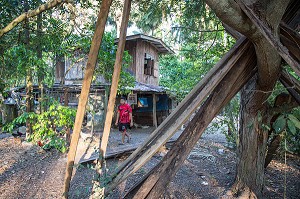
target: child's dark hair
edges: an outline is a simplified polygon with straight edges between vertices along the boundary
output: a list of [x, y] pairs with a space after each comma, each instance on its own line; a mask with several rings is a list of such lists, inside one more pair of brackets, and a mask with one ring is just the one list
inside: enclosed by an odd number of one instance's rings
[[126, 100], [126, 97], [125, 96], [121, 96], [120, 99]]

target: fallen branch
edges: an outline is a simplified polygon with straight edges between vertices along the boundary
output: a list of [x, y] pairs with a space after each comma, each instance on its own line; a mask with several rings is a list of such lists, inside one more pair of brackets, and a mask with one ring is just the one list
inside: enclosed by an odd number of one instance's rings
[[39, 6], [39, 7], [34, 10], [29, 10], [29, 11], [22, 14], [9, 23], [7, 26], [0, 30], [0, 37], [1, 37], [6, 33], [10, 31], [21, 22], [31, 17], [37, 16], [39, 14], [43, 12], [59, 5], [63, 3], [71, 3], [74, 1], [70, 0], [52, 0], [48, 2]]

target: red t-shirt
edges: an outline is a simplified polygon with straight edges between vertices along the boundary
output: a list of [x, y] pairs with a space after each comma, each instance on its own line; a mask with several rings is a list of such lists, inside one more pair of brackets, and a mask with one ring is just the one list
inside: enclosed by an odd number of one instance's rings
[[130, 120], [129, 113], [132, 113], [132, 109], [130, 105], [128, 104], [121, 104], [121, 106], [120, 104], [118, 108], [119, 116], [119, 122], [122, 123], [130, 123]]

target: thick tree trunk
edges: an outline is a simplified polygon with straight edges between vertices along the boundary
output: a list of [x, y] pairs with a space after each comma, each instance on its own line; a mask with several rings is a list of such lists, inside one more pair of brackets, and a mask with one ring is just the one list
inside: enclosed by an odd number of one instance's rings
[[[241, 113], [239, 137], [240, 138], [238, 158], [236, 183], [233, 188], [235, 193], [239, 193], [243, 192], [242, 195], [248, 197], [262, 197], [264, 169], [264, 166], [268, 132], [261, 128], [261, 123], [266, 123], [265, 115], [267, 107], [267, 99], [274, 87], [279, 75], [281, 59], [277, 51], [269, 42], [269, 37], [277, 41], [279, 40], [279, 24], [289, 1], [287, 0], [262, 1], [254, 0], [239, 0], [239, 2], [232, 0], [221, 1], [213, 0], [206, 0], [210, 7], [215, 11], [217, 15], [222, 21], [243, 34], [247, 37], [254, 43], [257, 57], [258, 73], [244, 88], [241, 95]], [[247, 12], [248, 16], [244, 13], [238, 4], [247, 6], [248, 10], [243, 9]], [[267, 40], [264, 33], [266, 25], [270, 31]]]
[[234, 186], [234, 193], [245, 195], [250, 198], [255, 197], [261, 198], [262, 194], [264, 178], [264, 166], [266, 150], [268, 136], [268, 132], [262, 129], [260, 123], [264, 121], [262, 117], [265, 115], [265, 107], [261, 107], [258, 109], [257, 103], [249, 104], [249, 93], [247, 90], [255, 90], [255, 77], [251, 83], [246, 86], [241, 93], [241, 108], [240, 112], [241, 114], [239, 136], [238, 157], [236, 182]]

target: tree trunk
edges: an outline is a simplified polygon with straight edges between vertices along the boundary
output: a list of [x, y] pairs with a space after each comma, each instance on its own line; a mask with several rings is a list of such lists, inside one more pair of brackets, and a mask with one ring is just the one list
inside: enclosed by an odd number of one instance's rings
[[55, 73], [55, 82], [60, 84], [63, 85], [64, 85], [65, 68], [65, 60], [64, 55], [61, 54], [57, 54], [56, 56]]
[[[40, 13], [37, 17], [37, 36], [38, 40], [37, 51], [37, 58], [42, 60], [43, 56], [42, 55], [42, 44], [41, 40], [42, 32], [42, 13]], [[38, 75], [38, 82], [40, 91], [39, 102], [39, 109], [40, 113], [43, 113], [44, 111], [43, 101], [44, 97], [44, 90], [43, 79], [43, 75], [41, 74], [43, 69], [39, 68]]]
[[[268, 132], [261, 129], [260, 123], [263, 122], [262, 118], [265, 114], [265, 107], [257, 110], [257, 103], [249, 104], [248, 96], [249, 92], [247, 90], [255, 88], [255, 77], [249, 85], [245, 87], [241, 93], [241, 106], [240, 115], [241, 113], [239, 136], [238, 156], [237, 169], [237, 173], [236, 182], [234, 186], [234, 193], [245, 195], [250, 198], [255, 197], [261, 198], [262, 196], [263, 185], [264, 177], [264, 166], [266, 150], [268, 136]], [[257, 111], [250, 111], [254, 109]]]
[[[32, 74], [31, 67], [27, 65], [26, 87], [26, 112], [29, 113], [33, 111], [33, 98], [32, 93], [33, 87], [32, 78]], [[30, 39], [29, 26], [29, 22], [27, 18], [25, 21], [25, 31], [24, 29], [25, 37], [24, 44], [29, 48]], [[26, 139], [32, 132], [32, 127], [30, 121], [30, 119], [27, 119], [26, 122]], [[26, 13], [29, 9], [28, 1], [26, 0], [24, 2], [24, 9]]]
[[[225, 23], [246, 36], [254, 43], [257, 57], [258, 73], [244, 88], [241, 95], [240, 124], [239, 138], [240, 140], [238, 152], [237, 175], [235, 184], [233, 188], [234, 192], [239, 194], [243, 191], [242, 195], [248, 197], [255, 197], [262, 198], [264, 166], [268, 132], [261, 128], [261, 123], [266, 123], [267, 98], [271, 93], [278, 78], [280, 71], [281, 58], [276, 50], [270, 43], [270, 38], [277, 41], [279, 40], [279, 24], [286, 8], [289, 2], [288, 0], [260, 1], [256, 0], [239, 0], [243, 3], [232, 0], [221, 1], [213, 0], [206, 0], [210, 7], [215, 11], [217, 16]], [[266, 38], [266, 23], [268, 26], [268, 38]], [[239, 4], [243, 7], [244, 11], [240, 8]], [[247, 15], [243, 12], [247, 11]]]

